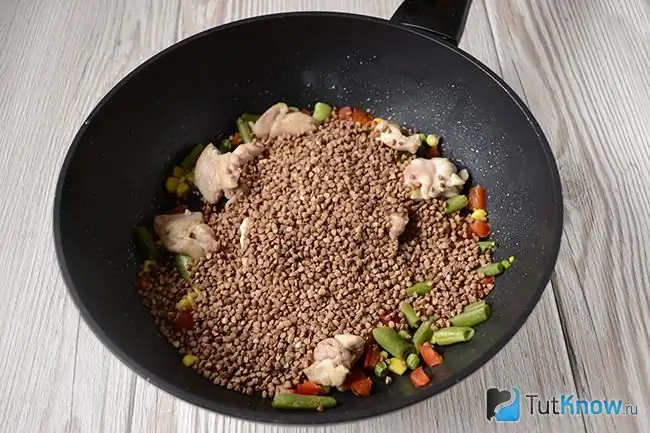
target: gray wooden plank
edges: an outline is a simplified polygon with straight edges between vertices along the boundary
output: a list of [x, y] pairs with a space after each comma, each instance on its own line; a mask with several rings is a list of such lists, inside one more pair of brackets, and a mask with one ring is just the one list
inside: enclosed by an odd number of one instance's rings
[[560, 167], [565, 197], [565, 227], [563, 243], [554, 280], [579, 395], [584, 398], [602, 398], [623, 399], [639, 406], [639, 416], [585, 416], [588, 431], [647, 431], [650, 421], [647, 413], [650, 376], [648, 317], [650, 310], [648, 288], [650, 253], [646, 247], [650, 236], [631, 211], [629, 200], [642, 205], [650, 198], [646, 186], [650, 180], [650, 153], [645, 143], [650, 112], [650, 81], [646, 73], [650, 50], [649, 16], [646, 2], [630, 0], [615, 3], [577, 1], [515, 2], [487, 0], [505, 80], [522, 87], [530, 106], [549, 138]]

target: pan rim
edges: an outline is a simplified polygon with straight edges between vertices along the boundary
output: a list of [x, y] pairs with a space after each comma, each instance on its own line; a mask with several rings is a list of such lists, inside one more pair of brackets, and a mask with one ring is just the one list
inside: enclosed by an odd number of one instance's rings
[[[153, 55], [119, 80], [101, 99], [86, 118], [76, 134], [67, 152], [59, 171], [53, 206], [53, 236], [58, 264], [69, 294], [83, 319], [93, 333], [109, 351], [133, 372], [159, 389], [184, 401], [219, 414], [248, 421], [277, 425], [317, 425], [350, 423], [392, 413], [441, 394], [480, 369], [501, 350], [524, 325], [551, 279], [557, 260], [561, 243], [564, 217], [561, 182], [557, 165], [549, 144], [540, 126], [524, 102], [498, 75], [474, 57], [432, 33], [426, 34], [419, 30], [383, 19], [357, 14], [334, 12], [288, 12], [260, 16], [235, 21], [207, 29], [177, 42]], [[230, 406], [193, 394], [150, 372], [121, 349], [108, 337], [83, 304], [69, 270], [63, 249], [61, 229], [61, 205], [64, 185], [69, 166], [88, 126], [104, 106], [128, 81], [162, 57], [198, 39], [228, 28], [247, 25], [254, 22], [295, 17], [308, 17], [319, 18], [330, 17], [373, 22], [409, 32], [443, 46], [461, 56], [490, 77], [524, 114], [542, 147], [550, 171], [552, 200], [555, 205], [555, 213], [550, 219], [556, 223], [550, 255], [551, 259], [542, 272], [542, 277], [529, 302], [514, 320], [514, 326], [499, 338], [484, 355], [452, 377], [442, 381], [437, 385], [400, 399], [386, 399], [370, 408], [357, 409], [353, 412], [344, 411], [327, 411], [316, 416], [308, 412], [262, 412], [250, 409]]]

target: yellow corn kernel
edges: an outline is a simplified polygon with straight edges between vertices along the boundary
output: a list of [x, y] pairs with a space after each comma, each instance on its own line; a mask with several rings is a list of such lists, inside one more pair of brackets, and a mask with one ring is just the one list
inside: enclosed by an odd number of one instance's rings
[[472, 212], [471, 217], [473, 219], [479, 221], [485, 221], [487, 218], [487, 213], [485, 210], [481, 209], [477, 209]]
[[172, 175], [177, 178], [180, 178], [185, 175], [185, 171], [182, 167], [176, 166], [175, 166], [172, 171]]
[[395, 358], [390, 358], [389, 361], [388, 369], [395, 374], [402, 375], [407, 369], [406, 361]]
[[422, 196], [420, 188], [416, 188], [412, 190], [410, 195], [411, 199], [416, 200], [418, 200], [422, 198]]
[[426, 143], [431, 147], [437, 147], [439, 142], [439, 138], [436, 135], [432, 134], [428, 134], [426, 138]]
[[509, 262], [512, 263], [515, 261], [515, 257], [514, 256], [510, 256], [508, 259]]
[[189, 353], [185, 355], [182, 360], [183, 364], [187, 367], [191, 367], [193, 365], [198, 361], [198, 357], [197, 357]]
[[184, 182], [180, 182], [177, 187], [176, 190], [176, 194], [180, 197], [184, 197], [187, 193], [189, 190], [189, 186], [188, 184]]
[[179, 180], [175, 177], [169, 177], [166, 179], [165, 186], [166, 190], [170, 193], [175, 193], [177, 188], [179, 184]]
[[376, 117], [373, 120], [373, 122], [378, 123], [384, 121], [382, 118]]
[[149, 272], [156, 266], [156, 262], [153, 260], [145, 260], [143, 266], [144, 273], [145, 272]]
[[188, 311], [193, 309], [195, 304], [194, 304], [193, 300], [188, 297], [189, 296], [184, 296], [176, 305], [176, 309], [182, 311]]

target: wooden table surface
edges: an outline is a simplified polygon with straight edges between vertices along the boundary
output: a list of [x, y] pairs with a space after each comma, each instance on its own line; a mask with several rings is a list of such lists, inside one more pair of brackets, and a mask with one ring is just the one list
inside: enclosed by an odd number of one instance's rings
[[[501, 75], [528, 104], [547, 135], [559, 165], [564, 192], [565, 228], [556, 271], [541, 301], [523, 328], [493, 360], [460, 384], [434, 398], [402, 411], [359, 423], [306, 429], [318, 433], [547, 431], [570, 432], [649, 432], [650, 428], [650, 206], [650, 6], [649, 0], [474, 0], [461, 46]], [[100, 344], [80, 317], [67, 294], [56, 263], [51, 231], [52, 202], [58, 171], [75, 132], [99, 99], [123, 76], [153, 54], [190, 35], [225, 22], [266, 13], [297, 10], [339, 10], [389, 18], [401, 0], [1, 0], [0, 5], [0, 225], [0, 355], [0, 432], [21, 432], [135, 432], [251, 432], [262, 433], [307, 431], [294, 428], [255, 424], [212, 414], [176, 399], [135, 376]], [[568, 392], [587, 399], [619, 399], [638, 405], [638, 416], [568, 416], [523, 414], [518, 424], [498, 424], [485, 419], [485, 390], [491, 386], [518, 388], [547, 398]]]

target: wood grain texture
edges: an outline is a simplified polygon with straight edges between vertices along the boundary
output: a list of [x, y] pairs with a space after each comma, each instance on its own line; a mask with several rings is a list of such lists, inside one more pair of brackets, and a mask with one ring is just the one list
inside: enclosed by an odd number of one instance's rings
[[[441, 395], [403, 411], [360, 423], [307, 429], [312, 432], [367, 433], [409, 430], [413, 433], [472, 431], [605, 431], [636, 432], [649, 431], [650, 348], [648, 336], [650, 233], [638, 231], [628, 203], [645, 203], [650, 198], [642, 186], [650, 183], [650, 151], [645, 143], [650, 117], [650, 86], [646, 72], [650, 67], [650, 9], [644, 0], [626, 0], [614, 4], [605, 0], [541, 1], [475, 0], [461, 46], [504, 77], [530, 106], [548, 136], [559, 163], [565, 194], [566, 227], [556, 275], [526, 325], [490, 363], [466, 380]], [[295, 10], [337, 10], [389, 18], [400, 0], [140, 0], [96, 0], [61, 2], [41, 0], [4, 0], [0, 6], [0, 182], [14, 187], [1, 190], [0, 235], [3, 244], [21, 247], [0, 250], [0, 265], [6, 276], [0, 285], [0, 378], [0, 416], [3, 432], [230, 432], [287, 433], [301, 429], [254, 424], [212, 414], [170, 396], [136, 376], [110, 354], [79, 319], [59, 275], [51, 238], [51, 206], [58, 170], [72, 137], [89, 111], [118, 80], [147, 58], [181, 39], [224, 22], [262, 14]], [[488, 386], [513, 386], [548, 397], [570, 391], [589, 398], [622, 398], [639, 404], [639, 417], [580, 417], [524, 416], [516, 425], [498, 425], [484, 420], [484, 393]]]
[[555, 273], [556, 291], [578, 393], [583, 398], [618, 398], [637, 404], [640, 409], [638, 417], [584, 417], [588, 431], [648, 431], [650, 420], [646, 409], [650, 404], [650, 337], [648, 332], [650, 257], [650, 232], [639, 229], [637, 215], [631, 211], [631, 201], [643, 205], [649, 198], [647, 187], [650, 182], [650, 151], [645, 143], [650, 117], [650, 80], [647, 73], [650, 54], [648, 3], [643, 1], [626, 1], [614, 6], [608, 2], [564, 1], [515, 2], [488, 0], [487, 5], [504, 78], [512, 85], [521, 88], [531, 109], [546, 132], [559, 164], [565, 197], [565, 227], [563, 243]]

